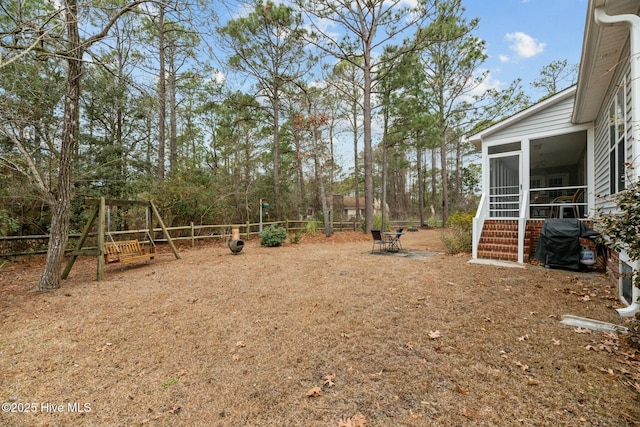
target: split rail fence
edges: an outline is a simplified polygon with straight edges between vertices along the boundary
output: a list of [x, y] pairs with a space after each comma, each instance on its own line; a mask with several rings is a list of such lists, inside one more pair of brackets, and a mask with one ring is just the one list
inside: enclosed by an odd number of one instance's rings
[[[191, 246], [195, 246], [196, 242], [211, 239], [225, 240], [230, 238], [232, 228], [239, 228], [242, 239], [249, 240], [259, 235], [259, 223], [232, 224], [222, 225], [195, 225], [192, 221], [190, 225], [185, 226], [167, 227], [173, 241], [191, 242]], [[0, 237], [0, 258], [5, 258], [43, 254], [47, 252], [47, 246], [50, 235], [31, 235], [29, 236], [14, 236]], [[295, 221], [290, 220], [263, 222], [263, 228], [271, 225], [283, 227], [290, 233], [297, 233], [306, 231], [310, 221], [306, 220]], [[113, 240], [128, 240], [140, 236], [145, 236], [147, 229], [115, 231], [108, 232]], [[353, 220], [343, 222], [332, 222], [333, 231], [357, 231], [361, 224]], [[81, 233], [70, 233], [66, 251], [69, 252], [73, 251]], [[154, 228], [154, 234], [153, 239], [155, 243], [166, 243], [166, 239], [162, 237], [162, 228]], [[87, 246], [97, 248], [97, 232], [89, 233]], [[391, 227], [406, 227], [408, 222], [396, 221], [391, 221]], [[324, 233], [324, 225], [318, 222], [317, 233]], [[149, 244], [148, 238], [139, 240], [141, 244]]]

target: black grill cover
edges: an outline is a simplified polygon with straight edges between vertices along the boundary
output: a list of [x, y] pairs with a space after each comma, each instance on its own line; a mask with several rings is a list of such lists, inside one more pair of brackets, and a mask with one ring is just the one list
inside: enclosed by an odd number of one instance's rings
[[599, 233], [587, 228], [579, 219], [568, 218], [566, 219], [546, 219], [536, 249], [535, 258], [541, 262], [547, 267], [552, 268], [558, 268], [574, 270], [580, 270], [581, 266], [580, 261], [580, 253], [581, 249], [580, 238], [592, 238]]

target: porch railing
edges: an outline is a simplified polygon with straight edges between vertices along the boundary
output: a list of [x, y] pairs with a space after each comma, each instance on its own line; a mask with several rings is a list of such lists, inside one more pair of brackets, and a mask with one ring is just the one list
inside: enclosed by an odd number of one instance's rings
[[520, 203], [512, 207], [512, 200], [513, 194], [482, 194], [473, 222], [473, 258], [478, 258], [478, 246], [485, 220], [489, 218], [512, 218], [518, 220], [519, 237], [518, 242], [519, 251], [518, 262], [523, 263], [524, 238], [527, 219], [542, 219], [556, 217], [577, 217], [583, 218], [587, 210], [587, 185], [539, 188], [529, 189], [529, 197], [523, 197]]
[[586, 193], [587, 185], [581, 185], [577, 186], [553, 187], [529, 189], [529, 217], [540, 219], [558, 217], [576, 217], [583, 218], [587, 210]]
[[477, 260], [478, 254], [478, 246], [483, 228], [485, 219], [489, 216], [488, 199], [486, 193], [482, 193], [481, 199], [480, 199], [476, 214], [473, 220], [472, 227], [472, 239], [473, 243], [472, 248], [472, 257]]
[[490, 188], [489, 205], [490, 216], [499, 218], [510, 217], [517, 217], [520, 207], [520, 188], [519, 184], [514, 186], [506, 186], [494, 187]]

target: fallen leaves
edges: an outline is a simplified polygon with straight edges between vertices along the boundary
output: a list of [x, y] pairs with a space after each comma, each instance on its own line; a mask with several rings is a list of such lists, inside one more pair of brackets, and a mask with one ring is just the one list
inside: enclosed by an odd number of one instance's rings
[[335, 374], [330, 374], [332, 375], [327, 375], [324, 377], [323, 378], [323, 386], [332, 387], [334, 386], [334, 384], [333, 380], [335, 379]]
[[604, 372], [610, 375], [610, 376], [614, 376], [615, 374], [614, 370], [610, 368], [606, 368], [600, 367], [600, 371]]
[[466, 406], [461, 409], [461, 413], [465, 418], [474, 419], [479, 419], [480, 417], [477, 412], [476, 410], [467, 410]]
[[437, 339], [442, 337], [442, 333], [438, 330], [433, 330], [428, 333], [429, 338], [433, 340]]
[[530, 377], [528, 377], [527, 381], [527, 385], [530, 386], [539, 386], [543, 383], [541, 381]]
[[366, 420], [365, 416], [360, 414], [357, 414], [353, 416], [354, 417], [344, 419], [340, 419], [338, 423], [338, 427], [366, 427]]
[[98, 352], [111, 351], [114, 349], [113, 344], [114, 343], [108, 342], [103, 346], [101, 347], [97, 347], [95, 351]]
[[307, 391], [306, 394], [307, 397], [318, 397], [323, 395], [323, 391], [322, 390], [319, 386], [314, 386], [314, 387]]
[[463, 387], [458, 385], [457, 387], [456, 385], [456, 391], [461, 394], [468, 394], [469, 392], [469, 388], [467, 387]]
[[322, 386], [315, 386], [310, 389], [306, 392], [306, 397], [321, 397], [324, 393], [322, 387], [330, 388], [335, 385], [334, 381], [337, 376], [334, 374], [329, 374], [322, 377]]

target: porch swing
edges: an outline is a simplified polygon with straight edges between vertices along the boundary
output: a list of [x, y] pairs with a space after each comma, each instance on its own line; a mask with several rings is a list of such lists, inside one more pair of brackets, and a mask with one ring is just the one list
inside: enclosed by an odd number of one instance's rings
[[107, 206], [107, 229], [106, 234], [110, 241], [104, 242], [103, 253], [105, 263], [125, 263], [143, 260], [154, 259], [156, 252], [155, 244], [152, 237], [149, 232], [149, 213], [147, 209], [145, 212], [145, 232], [150, 246], [148, 252], [145, 251], [144, 244], [140, 246], [140, 242], [137, 239], [116, 241], [111, 233], [110, 226], [110, 206]]
[[[96, 256], [97, 262], [96, 280], [102, 280], [105, 263], [125, 263], [147, 259], [153, 259], [156, 254], [155, 242], [152, 236], [154, 232], [152, 221], [156, 221], [160, 226], [165, 240], [171, 249], [176, 259], [181, 258], [164, 223], [153, 201], [106, 199], [102, 197], [98, 199], [85, 199], [85, 204], [93, 206], [92, 212], [73, 251], [62, 274], [62, 280], [67, 278], [78, 256]], [[145, 207], [146, 211], [145, 217], [147, 228], [145, 232], [150, 246], [147, 252], [144, 247], [145, 241], [141, 244], [137, 239], [116, 241], [110, 230], [110, 218], [107, 214], [109, 206], [134, 207]], [[95, 234], [97, 241], [97, 247], [84, 247], [94, 224], [97, 224], [97, 230]], [[107, 221], [109, 221], [109, 227], [107, 227]]]

